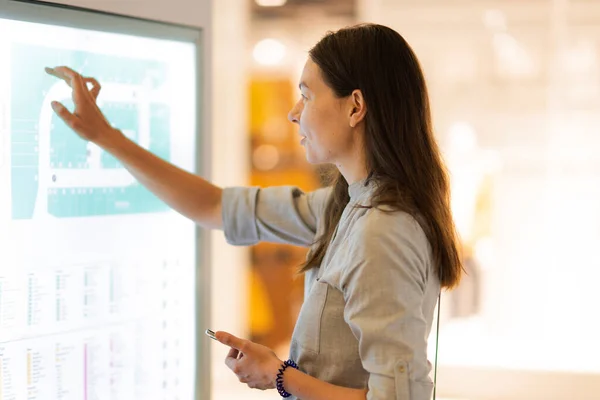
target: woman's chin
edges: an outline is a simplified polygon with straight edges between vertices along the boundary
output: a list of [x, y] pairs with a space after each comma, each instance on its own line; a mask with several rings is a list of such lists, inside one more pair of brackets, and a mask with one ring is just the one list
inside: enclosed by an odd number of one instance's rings
[[318, 159], [311, 154], [310, 152], [306, 151], [306, 159], [308, 163], [313, 164], [318, 164]]
[[315, 153], [311, 147], [306, 145], [302, 146], [304, 147], [306, 159], [308, 163], [313, 164], [321, 164], [329, 162], [322, 155], [316, 154]]
[[315, 162], [312, 158], [307, 155], [306, 158], [307, 162], [310, 164], [317, 164], [317, 162]]
[[306, 159], [308, 163], [316, 165], [325, 163], [327, 162], [318, 157], [316, 157], [308, 152], [306, 154]]

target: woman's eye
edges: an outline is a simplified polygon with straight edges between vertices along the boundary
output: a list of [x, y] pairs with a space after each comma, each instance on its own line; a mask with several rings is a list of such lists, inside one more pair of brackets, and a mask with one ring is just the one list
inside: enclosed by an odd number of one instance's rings
[[301, 98], [304, 100], [307, 100], [307, 97], [303, 94], [301, 94]]

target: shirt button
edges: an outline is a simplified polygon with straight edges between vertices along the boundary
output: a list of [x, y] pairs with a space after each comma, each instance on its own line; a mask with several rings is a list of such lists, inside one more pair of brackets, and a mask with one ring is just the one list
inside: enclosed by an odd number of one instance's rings
[[399, 368], [399, 372], [402, 373], [406, 372], [405, 371], [405, 367], [404, 366], [400, 366]]

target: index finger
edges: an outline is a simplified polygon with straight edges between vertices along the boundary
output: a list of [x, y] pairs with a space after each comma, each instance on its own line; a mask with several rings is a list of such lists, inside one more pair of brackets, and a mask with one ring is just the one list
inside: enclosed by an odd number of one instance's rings
[[78, 73], [70, 68], [65, 66], [58, 66], [60, 67], [50, 68], [46, 67], [45, 70], [47, 73], [65, 81], [74, 91], [75, 99], [84, 99], [80, 96], [86, 96], [85, 93], [88, 92], [82, 76]]
[[52, 68], [48, 67], [45, 67], [45, 69], [46, 73], [63, 80], [70, 86], [71, 86], [72, 76], [77, 73], [70, 68], [65, 66], [59, 66], [57, 67]]
[[244, 346], [244, 342], [242, 339], [235, 337], [235, 336], [223, 331], [219, 331], [215, 333], [215, 337], [216, 337], [218, 341], [233, 348], [234, 349], [238, 350], [242, 350], [243, 344]]
[[67, 81], [66, 76], [58, 70], [55, 68], [45, 67], [45, 72], [57, 78], [64, 80], [70, 85], [70, 81]]

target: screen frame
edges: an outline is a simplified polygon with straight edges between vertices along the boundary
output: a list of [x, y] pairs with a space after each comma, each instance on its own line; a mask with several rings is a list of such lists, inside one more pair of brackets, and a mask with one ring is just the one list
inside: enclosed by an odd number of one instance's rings
[[[203, 28], [113, 13], [69, 5], [40, 1], [16, 0], [0, 0], [0, 18], [29, 22], [48, 24], [80, 29], [87, 29], [104, 32], [126, 34], [156, 39], [171, 40], [195, 44], [196, 53], [196, 94], [195, 171], [189, 171], [204, 176], [208, 176], [211, 161], [209, 149], [210, 142], [207, 134], [202, 134], [208, 131], [208, 113], [203, 111], [207, 102], [205, 98], [207, 93], [202, 89], [206, 87], [205, 60], [207, 47], [205, 30]], [[196, 225], [195, 232], [195, 280], [195, 346], [194, 397], [198, 400], [211, 398], [211, 378], [210, 343], [198, 339], [210, 320], [210, 267], [210, 235]]]

